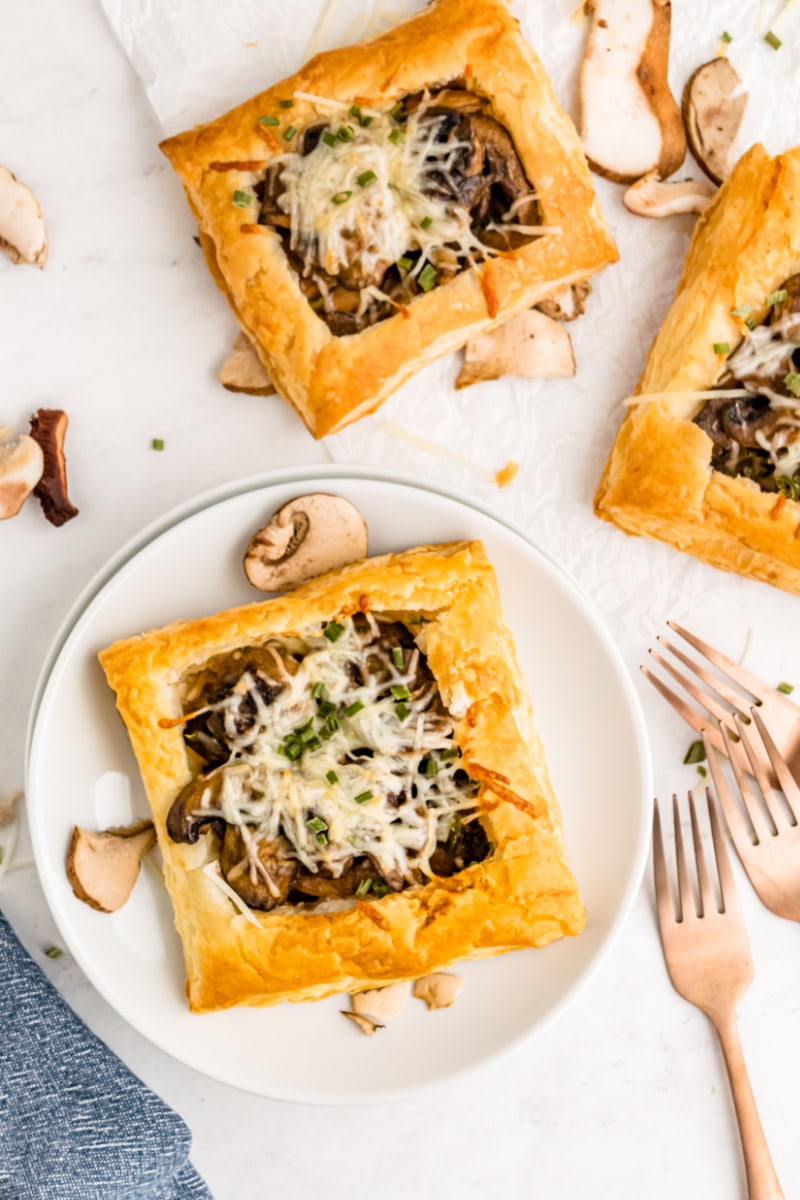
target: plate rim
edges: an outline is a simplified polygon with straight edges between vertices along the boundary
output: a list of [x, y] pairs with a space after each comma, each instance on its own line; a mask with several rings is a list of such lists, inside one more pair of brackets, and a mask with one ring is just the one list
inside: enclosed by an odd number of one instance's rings
[[441, 497], [478, 512], [518, 536], [560, 575], [581, 613], [601, 642], [625, 696], [638, 751], [641, 794], [639, 826], [630, 874], [614, 918], [586, 968], [543, 1017], [501, 1047], [439, 1078], [376, 1093], [355, 1093], [346, 1096], [250, 1087], [223, 1073], [210, 1074], [179, 1056], [170, 1046], [145, 1033], [119, 1011], [85, 967], [82, 954], [76, 954], [64, 930], [42, 866], [44, 852], [34, 808], [29, 809], [30, 834], [40, 885], [54, 920], [88, 982], [116, 1014], [149, 1043], [198, 1074], [250, 1094], [284, 1102], [331, 1107], [351, 1107], [405, 1100], [451, 1083], [496, 1062], [543, 1034], [583, 991], [612, 950], [628, 918], [641, 883], [649, 851], [649, 824], [646, 799], [653, 791], [652, 753], [642, 708], [625, 661], [602, 616], [562, 564], [516, 523], [492, 508], [457, 491], [406, 472], [341, 464], [321, 464], [261, 472], [208, 489], [178, 504], [140, 529], [96, 571], [70, 606], [50, 646], [35, 685], [26, 732], [25, 751], [25, 790], [29, 796], [32, 755], [39, 715], [50, 680], [71, 637], [89, 608], [119, 571], [160, 536], [195, 515], [235, 497], [268, 488], [296, 483], [313, 486], [320, 481], [349, 479], [369, 482], [398, 484]]

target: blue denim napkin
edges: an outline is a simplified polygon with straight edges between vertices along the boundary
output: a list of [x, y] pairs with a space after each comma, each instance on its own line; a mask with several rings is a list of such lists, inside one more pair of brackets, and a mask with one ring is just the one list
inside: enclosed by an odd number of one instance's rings
[[78, 1019], [21, 945], [0, 912], [0, 1200], [211, 1200], [210, 1192], [188, 1160], [191, 1136], [183, 1120], [152, 1092]]

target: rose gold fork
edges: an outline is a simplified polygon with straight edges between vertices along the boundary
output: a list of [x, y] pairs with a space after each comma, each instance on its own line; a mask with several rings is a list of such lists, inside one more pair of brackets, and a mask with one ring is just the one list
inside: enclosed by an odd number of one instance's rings
[[[644, 675], [687, 723], [700, 735], [705, 729], [709, 742], [720, 752], [730, 756], [745, 772], [752, 773], [751, 761], [738, 742], [734, 722], [735, 712], [749, 724], [751, 708], [755, 702], [769, 727], [775, 743], [794, 777], [800, 781], [800, 708], [775, 688], [771, 687], [740, 665], [671, 620], [668, 626], [729, 679], [723, 680], [662, 636], [657, 639], [668, 653], [691, 672], [694, 679], [681, 672], [671, 661], [652, 649], [649, 653], [706, 712], [700, 711], [671, 689], [645, 666], [640, 667]], [[766, 756], [761, 756], [764, 767], [770, 775], [772, 769]], [[725, 740], [723, 735], [724, 728], [732, 736]]]
[[668, 971], [674, 987], [682, 997], [705, 1012], [717, 1032], [730, 1083], [741, 1138], [749, 1200], [783, 1200], [783, 1194], [768, 1149], [744, 1062], [735, 1019], [737, 1002], [751, 982], [753, 971], [747, 935], [739, 906], [712, 795], [706, 793], [719, 888], [719, 906], [706, 865], [693, 797], [689, 791], [689, 806], [698, 890], [696, 904], [684, 850], [677, 797], [673, 795], [673, 816], [678, 889], [677, 916], [673, 906], [665, 860], [658, 803], [654, 805], [653, 846], [655, 888], [660, 934]]
[[723, 726], [722, 737], [727, 746], [741, 802], [737, 804], [729, 787], [722, 763], [707, 731], [703, 735], [715, 788], [736, 850], [752, 885], [764, 904], [777, 915], [800, 922], [800, 791], [758, 708], [751, 709], [753, 725], [747, 728], [737, 715], [733, 719], [739, 745], [748, 759], [750, 773], [755, 779], [759, 795], [755, 795], [736, 754], [730, 754], [731, 738]]

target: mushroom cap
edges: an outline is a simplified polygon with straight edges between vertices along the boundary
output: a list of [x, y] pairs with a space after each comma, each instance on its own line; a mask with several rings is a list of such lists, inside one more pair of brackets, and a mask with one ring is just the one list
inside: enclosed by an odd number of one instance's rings
[[366, 522], [356, 506], [343, 497], [325, 493], [312, 493], [291, 500], [274, 513], [266, 525], [253, 536], [245, 552], [244, 567], [248, 580], [258, 589], [270, 592], [287, 590], [321, 574], [367, 557], [368, 537]]
[[682, 114], [691, 152], [703, 170], [714, 183], [720, 184], [730, 175], [735, 144], [749, 99], [747, 93], [735, 94], [743, 81], [726, 56], [721, 56], [701, 65], [690, 77], [685, 87], [682, 102]]
[[66, 864], [67, 875], [76, 897], [98, 911], [108, 913], [117, 911], [129, 898], [138, 877], [143, 856], [155, 844], [156, 836], [152, 821], [139, 821], [130, 826], [98, 832], [94, 832], [75, 827], [68, 852]]
[[16, 435], [9, 426], [0, 426], [0, 520], [16, 516], [28, 496], [38, 484], [44, 472], [44, 455], [38, 443], [28, 435]]
[[44, 268], [47, 254], [47, 232], [42, 212], [35, 194], [5, 167], [0, 165], [0, 248], [17, 264], [24, 262]]
[[569, 334], [562, 324], [537, 309], [529, 309], [484, 334], [467, 342], [464, 363], [456, 381], [456, 388], [463, 388], [475, 383], [496, 379], [508, 374], [529, 378], [546, 378], [569, 377], [575, 375], [575, 361]]
[[661, 218], [679, 214], [702, 212], [714, 197], [716, 190], [703, 180], [687, 180], [679, 182], [666, 182], [659, 179], [657, 171], [649, 173], [626, 190], [623, 196], [623, 203], [628, 210], [636, 215], [651, 218]]

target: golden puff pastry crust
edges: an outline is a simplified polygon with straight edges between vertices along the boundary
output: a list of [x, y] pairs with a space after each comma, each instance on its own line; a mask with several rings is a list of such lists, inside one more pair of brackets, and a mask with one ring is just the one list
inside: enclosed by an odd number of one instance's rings
[[[636, 391], [643, 399], [628, 410], [617, 435], [595, 497], [595, 514], [630, 533], [658, 538], [713, 565], [800, 593], [800, 503], [763, 491], [748, 478], [728, 476], [711, 468], [712, 440], [694, 421], [703, 401], [692, 394], [715, 385], [725, 367], [714, 346], [726, 343], [734, 350], [743, 337], [744, 322], [732, 310], [744, 307], [759, 322], [766, 313], [766, 297], [800, 269], [800, 147], [771, 159], [761, 145], [754, 145], [740, 160], [695, 229], [674, 301], [652, 346]], [[666, 392], [662, 399], [646, 399]]]
[[[491, 956], [520, 947], [542, 946], [560, 937], [579, 933], [585, 923], [582, 901], [565, 859], [559, 812], [510, 633], [503, 620], [496, 577], [479, 541], [419, 548], [357, 563], [313, 580], [290, 594], [197, 620], [181, 622], [119, 642], [101, 652], [100, 659], [132, 741], [153, 814], [177, 927], [184, 946], [189, 1006], [194, 1012], [313, 999], [425, 975], [459, 959]], [[243, 916], [203, 869], [218, 853], [216, 834], [203, 833], [195, 846], [172, 842], [166, 831], [166, 817], [177, 794], [193, 776], [180, 728], [163, 728], [158, 721], [181, 716], [181, 676], [217, 654], [366, 608], [374, 614], [414, 611], [427, 617], [417, 636], [446, 707], [456, 719], [455, 738], [462, 749], [464, 765], [481, 784], [477, 805], [494, 850], [490, 857], [457, 873], [374, 900], [357, 898], [336, 912], [283, 907]]]
[[[602, 217], [575, 127], [556, 102], [549, 79], [503, 0], [436, 0], [414, 17], [372, 41], [317, 55], [302, 70], [214, 121], [166, 140], [161, 147], [180, 177], [200, 228], [200, 239], [212, 273], [280, 393], [294, 407], [316, 438], [335, 432], [377, 408], [400, 385], [422, 367], [570, 283], [585, 279], [617, 259], [616, 249]], [[543, 224], [560, 228], [417, 296], [406, 309], [356, 334], [336, 337], [309, 306], [276, 232], [252, 224], [232, 202], [233, 191], [254, 185], [271, 159], [288, 148], [283, 136], [290, 125], [299, 130], [332, 111], [298, 97], [290, 109], [279, 106], [300, 91], [350, 106], [355, 100], [386, 111], [402, 97], [458, 78], [490, 102], [490, 112], [509, 130], [527, 175], [536, 189]], [[210, 163], [252, 163], [258, 169], [214, 170]], [[280, 124], [270, 129], [257, 124], [262, 114], [277, 114]]]

